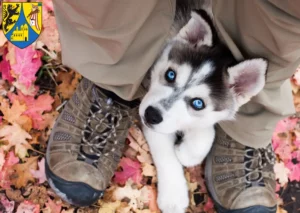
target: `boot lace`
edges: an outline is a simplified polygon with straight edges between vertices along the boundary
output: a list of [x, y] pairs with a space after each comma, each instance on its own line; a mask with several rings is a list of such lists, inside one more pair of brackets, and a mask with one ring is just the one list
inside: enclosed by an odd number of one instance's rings
[[[246, 182], [247, 186], [251, 186], [255, 185], [264, 186], [262, 170], [268, 166], [270, 165], [274, 165], [275, 163], [275, 155], [271, 143], [267, 148], [253, 149], [255, 148], [248, 147], [245, 151], [245, 163], [244, 161], [245, 166], [244, 167], [246, 171]], [[254, 168], [253, 169], [251, 165], [255, 163], [259, 164]], [[257, 152], [257, 156], [253, 156], [255, 152]], [[254, 176], [257, 178], [252, 178]]]
[[[108, 98], [105, 103], [100, 99], [96, 99], [92, 105], [89, 112], [89, 117], [85, 123], [84, 128], [81, 132], [82, 137], [81, 144], [81, 152], [79, 153], [80, 157], [84, 160], [92, 159], [92, 163], [97, 163], [100, 156], [108, 156], [113, 153], [117, 149], [114, 147], [118, 144], [117, 135], [117, 129], [120, 125], [121, 120], [123, 119], [124, 115], [130, 117], [130, 121], [132, 121], [130, 114], [127, 110], [124, 110], [117, 106], [114, 106], [112, 99]], [[112, 149], [107, 149], [104, 153], [104, 149], [107, 143], [112, 143]]]

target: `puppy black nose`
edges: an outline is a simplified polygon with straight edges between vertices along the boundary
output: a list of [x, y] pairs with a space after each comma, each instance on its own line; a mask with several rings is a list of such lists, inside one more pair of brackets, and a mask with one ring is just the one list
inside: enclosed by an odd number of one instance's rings
[[151, 106], [150, 106], [146, 108], [144, 117], [145, 117], [146, 122], [150, 124], [159, 124], [163, 119], [158, 109], [155, 108]]

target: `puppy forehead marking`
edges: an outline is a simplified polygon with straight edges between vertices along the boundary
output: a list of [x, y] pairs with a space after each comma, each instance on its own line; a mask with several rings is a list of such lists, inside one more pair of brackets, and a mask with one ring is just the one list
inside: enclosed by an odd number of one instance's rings
[[212, 74], [214, 70], [213, 65], [214, 64], [210, 61], [207, 61], [203, 63], [200, 68], [195, 70], [192, 76], [190, 84], [191, 83], [193, 85], [198, 84], [203, 81]]
[[[190, 72], [188, 76], [183, 76], [188, 80], [181, 81], [177, 79], [180, 83], [175, 86], [174, 86], [172, 94], [168, 97], [161, 100], [160, 103], [165, 110], [167, 110], [171, 108], [175, 101], [176, 102], [182, 95], [183, 97], [184, 92], [190, 88], [198, 85], [211, 75], [213, 71], [214, 70], [211, 62], [209, 61], [208, 61], [203, 63], [201, 67]], [[180, 78], [180, 75], [178, 75], [178, 78]]]
[[186, 85], [188, 80], [189, 80], [192, 70], [192, 67], [188, 64], [182, 64], [177, 67], [177, 70], [175, 70], [177, 74], [176, 81], [176, 85], [179, 87], [184, 87], [184, 85]]

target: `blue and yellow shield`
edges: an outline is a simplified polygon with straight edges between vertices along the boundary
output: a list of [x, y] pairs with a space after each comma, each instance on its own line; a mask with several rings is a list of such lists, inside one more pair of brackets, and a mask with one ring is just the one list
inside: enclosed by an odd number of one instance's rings
[[42, 28], [42, 2], [32, 2], [27, 3], [21, 2], [3, 2], [2, 11], [2, 28], [4, 33], [6, 37], [11, 43], [20, 48], [24, 48], [28, 46], [34, 42], [39, 36], [41, 32]]

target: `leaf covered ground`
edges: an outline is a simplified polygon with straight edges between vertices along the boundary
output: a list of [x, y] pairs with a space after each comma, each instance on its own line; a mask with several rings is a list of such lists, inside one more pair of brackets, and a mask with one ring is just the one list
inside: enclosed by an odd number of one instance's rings
[[[62, 201], [50, 188], [45, 177], [45, 153], [51, 129], [57, 117], [62, 110], [66, 102], [72, 95], [81, 78], [80, 74], [62, 65], [61, 60], [61, 52], [58, 33], [55, 21], [52, 2], [48, 0], [44, 0], [43, 19], [43, 31], [37, 42], [22, 50], [15, 47], [7, 41], [1, 30], [0, 33], [0, 71], [1, 75], [0, 84], [0, 213], [36, 213], [40, 212], [47, 213], [71, 213], [76, 212], [85, 213], [152, 213], [159, 212], [156, 202], [157, 191], [156, 187], [157, 181], [156, 172], [150, 155], [148, 146], [138, 125], [132, 126], [128, 134], [125, 152], [117, 170], [103, 198], [92, 206], [83, 208], [76, 208]], [[300, 122], [297, 114], [279, 122], [273, 135], [272, 141], [277, 158], [275, 169], [277, 179], [278, 213], [295, 213], [300, 211]], [[190, 206], [187, 212], [197, 212], [214, 213], [213, 202], [208, 195], [203, 177], [203, 166], [185, 169], [190, 191]], [[295, 110], [300, 114], [300, 71], [299, 69], [291, 79], [293, 87]]]

